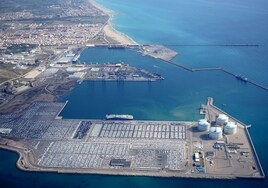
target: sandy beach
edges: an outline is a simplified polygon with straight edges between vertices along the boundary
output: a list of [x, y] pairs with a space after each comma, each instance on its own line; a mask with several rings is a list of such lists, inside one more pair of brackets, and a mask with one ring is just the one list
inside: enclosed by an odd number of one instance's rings
[[109, 38], [110, 38], [118, 43], [122, 44], [123, 45], [132, 45], [137, 44], [133, 39], [122, 33], [114, 29], [114, 28], [112, 24], [112, 20], [115, 14], [115, 12], [111, 10], [106, 8], [99, 4], [94, 0], [89, 0], [90, 3], [98, 9], [102, 11], [109, 16], [109, 19], [105, 26], [103, 27], [103, 31], [106, 37]]

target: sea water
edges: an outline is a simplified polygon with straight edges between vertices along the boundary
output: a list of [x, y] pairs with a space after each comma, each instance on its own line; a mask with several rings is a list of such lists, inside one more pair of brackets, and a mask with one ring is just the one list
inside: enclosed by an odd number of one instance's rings
[[[88, 48], [81, 55], [80, 61], [85, 63], [124, 62], [137, 67], [161, 74], [166, 80], [154, 82], [100, 82], [85, 81], [76, 87], [73, 91], [62, 97], [59, 101], [69, 101], [66, 107], [61, 114], [65, 118], [98, 118], [103, 119], [107, 113], [126, 113], [133, 114], [135, 119], [156, 120], [198, 120], [200, 116], [197, 111], [201, 103], [205, 103], [208, 96], [213, 97], [216, 105], [247, 124], [253, 124], [249, 130], [266, 175], [268, 171], [267, 153], [268, 143], [266, 136], [268, 117], [268, 92], [250, 84], [242, 82], [234, 77], [219, 71], [201, 72], [189, 72], [151, 57], [141, 56], [136, 50], [114, 50], [102, 48]], [[257, 81], [268, 86], [268, 51], [266, 46], [268, 41], [268, 25], [266, 21], [268, 17], [268, 2], [264, 0], [224, 0], [126, 0], [98, 0], [97, 2], [117, 12], [113, 21], [115, 28], [131, 37], [139, 43], [145, 44], [150, 43], [166, 45], [180, 53], [173, 61], [191, 67], [222, 67]], [[95, 175], [78, 175], [47, 173], [28, 173], [17, 170], [15, 166], [17, 154], [5, 151], [0, 151], [0, 179], [5, 187], [54, 187], [58, 186], [73, 187], [213, 187], [241, 186], [246, 187], [264, 187], [268, 186], [267, 180], [216, 180], [194, 179], [138, 177]], [[217, 46], [224, 44], [258, 44], [260, 47], [227, 47]], [[175, 46], [187, 44], [196, 46]], [[211, 46], [203, 46], [207, 43]]]

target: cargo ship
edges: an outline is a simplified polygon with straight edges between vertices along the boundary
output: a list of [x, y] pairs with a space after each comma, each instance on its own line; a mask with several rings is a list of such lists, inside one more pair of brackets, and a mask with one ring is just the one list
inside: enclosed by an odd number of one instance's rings
[[249, 80], [247, 78], [240, 75], [236, 75], [236, 78], [242, 81], [247, 82]]
[[107, 114], [106, 116], [106, 120], [133, 120], [133, 115], [126, 115], [122, 114], [124, 115], [112, 114]]

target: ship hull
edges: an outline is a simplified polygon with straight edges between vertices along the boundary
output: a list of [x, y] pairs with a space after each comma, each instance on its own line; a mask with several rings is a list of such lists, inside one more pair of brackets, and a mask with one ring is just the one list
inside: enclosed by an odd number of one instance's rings
[[106, 120], [133, 120], [133, 116], [131, 115], [119, 115], [113, 114], [110, 114], [106, 115]]

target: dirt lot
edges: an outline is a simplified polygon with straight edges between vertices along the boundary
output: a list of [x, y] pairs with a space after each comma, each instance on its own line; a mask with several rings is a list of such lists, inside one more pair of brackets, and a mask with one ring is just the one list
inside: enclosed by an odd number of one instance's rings
[[0, 108], [1, 115], [2, 114], [4, 114], [12, 112], [20, 112], [29, 107], [32, 103], [37, 102], [53, 102], [55, 101], [61, 96], [72, 90], [75, 86], [77, 82], [76, 80], [55, 80], [49, 84], [49, 91], [44, 88], [48, 85], [45, 85], [29, 89], [29, 90], [21, 94], [14, 96], [14, 98]]
[[31, 69], [13, 69], [14, 65], [8, 64], [9, 65], [1, 64], [0, 65], [0, 83], [1, 83], [5, 81], [10, 79], [15, 78], [28, 72]]

